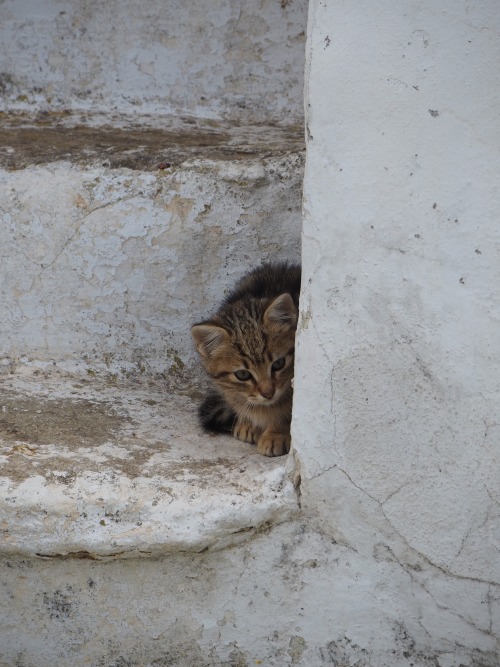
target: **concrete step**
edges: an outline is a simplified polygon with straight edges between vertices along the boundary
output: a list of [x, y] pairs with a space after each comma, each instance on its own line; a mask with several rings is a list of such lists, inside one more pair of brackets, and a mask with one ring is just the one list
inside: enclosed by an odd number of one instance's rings
[[263, 260], [299, 258], [303, 141], [300, 127], [218, 126], [216, 122], [73, 114], [9, 115], [2, 118], [0, 212], [5, 223], [0, 230], [0, 355], [3, 371], [0, 384], [0, 524], [4, 530], [1, 552], [36, 557], [120, 558], [216, 548], [241, 540], [266, 523], [282, 521], [297, 509], [296, 497], [285, 471], [285, 459], [271, 460], [257, 454], [255, 448], [228, 437], [211, 437], [201, 432], [196, 420], [196, 403], [203, 390], [189, 329], [192, 323], [211, 313], [237, 278]]
[[[195, 412], [203, 387], [190, 335], [191, 324], [209, 315], [240, 276], [265, 260], [300, 259], [304, 155], [303, 78], [307, 2], [222, 3], [130, 2], [98, 5], [40, 0], [35, 12], [15, 1], [2, 5], [0, 97], [0, 531], [0, 666], [64, 667], [68, 665], [213, 667], [288, 660], [300, 600], [293, 591], [282, 596], [278, 581], [297, 580], [288, 549], [300, 540], [304, 529], [294, 520], [298, 501], [288, 472], [292, 457], [269, 459], [230, 437], [210, 437], [199, 429]], [[255, 586], [262, 581], [262, 598], [253, 600]], [[284, 637], [276, 651], [274, 626]]]
[[185, 383], [182, 389], [164, 381], [151, 379], [127, 383], [71, 375], [47, 369], [26, 366], [0, 377], [0, 524], [2, 528], [1, 553], [46, 558], [109, 559], [156, 556], [181, 551], [199, 551], [224, 547], [240, 542], [267, 523], [279, 523], [291, 517], [297, 509], [297, 498], [285, 468], [286, 457], [271, 459], [259, 455], [254, 447], [227, 436], [208, 436], [196, 424], [196, 402], [201, 392], [196, 384]]
[[256, 125], [191, 117], [106, 113], [46, 111], [35, 114], [12, 112], [0, 112], [0, 167], [13, 170], [60, 161], [86, 167], [90, 165], [146, 171], [170, 170], [191, 159], [221, 160], [226, 161], [256, 157], [261, 159], [293, 152], [298, 154], [304, 150], [303, 125], [298, 123], [284, 125], [263, 122]]
[[4, 117], [1, 131], [0, 212], [4, 223], [0, 229], [0, 357], [8, 363], [21, 359], [53, 362], [83, 373], [150, 374], [166, 373], [195, 361], [189, 330], [191, 324], [210, 313], [238, 277], [264, 260], [300, 258], [301, 204], [304, 149], [301, 127], [237, 126], [220, 127], [214, 122], [185, 120], [49, 114], [30, 118], [12, 113]]

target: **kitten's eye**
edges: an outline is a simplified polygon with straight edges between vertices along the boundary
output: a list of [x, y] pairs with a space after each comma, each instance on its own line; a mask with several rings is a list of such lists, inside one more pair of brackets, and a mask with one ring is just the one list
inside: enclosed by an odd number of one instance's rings
[[239, 370], [234, 372], [234, 374], [238, 380], [242, 381], [246, 381], [252, 378], [252, 374], [247, 370]]
[[278, 371], [282, 369], [285, 365], [285, 358], [283, 357], [274, 361], [271, 367], [272, 371]]

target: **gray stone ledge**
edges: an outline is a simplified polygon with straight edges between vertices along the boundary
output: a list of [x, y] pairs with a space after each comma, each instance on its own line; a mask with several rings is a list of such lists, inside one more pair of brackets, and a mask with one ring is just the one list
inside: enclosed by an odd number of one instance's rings
[[197, 389], [188, 383], [183, 390], [174, 390], [163, 381], [145, 380], [127, 384], [23, 366], [15, 373], [0, 376], [0, 553], [33, 557], [102, 559], [157, 556], [180, 551], [198, 552], [210, 548], [220, 548], [240, 542], [265, 525], [286, 520], [297, 511], [297, 497], [285, 471], [285, 458], [271, 459], [258, 455], [254, 447], [224, 436], [211, 437], [201, 432], [196, 422]]

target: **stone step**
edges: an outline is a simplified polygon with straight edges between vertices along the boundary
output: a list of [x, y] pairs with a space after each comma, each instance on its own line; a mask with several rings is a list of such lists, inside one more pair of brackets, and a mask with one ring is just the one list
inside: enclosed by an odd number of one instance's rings
[[297, 509], [297, 498], [285, 468], [286, 457], [271, 459], [259, 455], [254, 447], [227, 436], [210, 436], [202, 432], [196, 421], [196, 403], [200, 393], [197, 385], [186, 383], [182, 390], [158, 379], [126, 382], [76, 376], [50, 369], [26, 365], [0, 377], [0, 524], [2, 531], [0, 553], [30, 557], [107, 559], [156, 556], [182, 551], [196, 552], [233, 545], [269, 523], [279, 523], [291, 517]]
[[0, 229], [0, 357], [8, 364], [20, 359], [56, 363], [78, 372], [152, 375], [173, 372], [194, 362], [194, 356], [189, 329], [193, 322], [209, 315], [238, 277], [264, 260], [290, 259], [297, 261], [300, 256], [302, 189], [304, 147], [301, 127], [219, 125], [215, 122], [55, 113], [29, 117], [18, 114], [4, 115], [0, 132], [0, 211], [4, 223]]
[[256, 157], [260, 159], [292, 153], [299, 153], [304, 151], [304, 132], [302, 124], [279, 125], [265, 122], [255, 125], [186, 117], [92, 113], [78, 112], [45, 111], [34, 114], [18, 112], [0, 112], [0, 167], [13, 170], [60, 161], [82, 166], [97, 165], [143, 171], [169, 170], [193, 159], [200, 159], [230, 161]]
[[235, 279], [264, 260], [299, 259], [303, 141], [300, 127], [238, 126], [182, 119], [50, 113], [34, 116], [4, 114], [0, 138], [0, 209], [5, 222], [0, 231], [0, 332], [2, 369], [0, 388], [0, 522], [3, 532], [1, 552], [39, 557], [118, 558], [217, 548], [241, 540], [263, 525], [283, 521], [297, 509], [296, 495], [285, 471], [285, 458], [272, 460], [228, 436], [211, 437], [201, 431], [196, 421], [196, 403], [203, 390], [190, 335], [190, 326], [215, 308]]

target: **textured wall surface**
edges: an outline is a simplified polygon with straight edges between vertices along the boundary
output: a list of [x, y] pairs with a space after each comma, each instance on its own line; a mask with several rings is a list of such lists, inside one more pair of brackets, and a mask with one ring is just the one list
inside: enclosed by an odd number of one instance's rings
[[107, 112], [120, 111], [197, 116], [260, 122], [267, 119], [282, 123], [301, 122], [303, 116], [302, 99], [303, 71], [307, 2], [303, 0], [278, 0], [203, 2], [113, 0], [105, 3], [49, 0], [8, 0], [0, 4], [0, 95], [5, 109], [82, 109]]
[[[495, 2], [398, 2], [345, 4], [312, 2], [307, 74], [308, 157], [306, 165], [303, 260], [305, 275], [298, 349], [293, 437], [301, 466], [303, 507], [319, 513], [335, 540], [351, 547], [370, 569], [376, 563], [391, 563], [386, 573], [379, 572], [367, 599], [351, 598], [349, 639], [368, 650], [367, 664], [390, 665], [393, 640], [372, 641], [395, 614], [412, 627], [413, 644], [441, 665], [496, 665], [499, 661], [500, 580], [499, 335], [498, 325], [500, 276], [498, 233], [500, 147], [498, 117], [500, 82], [499, 16]], [[397, 569], [408, 581], [395, 609], [383, 599]], [[358, 605], [370, 605], [370, 598], [380, 599], [379, 611], [360, 624], [357, 619]]]
[[17, 359], [65, 362], [153, 373], [168, 370], [177, 358], [184, 363], [193, 360], [189, 326], [216, 306], [235, 279], [263, 260], [299, 257], [301, 221], [301, 185], [303, 169], [303, 69], [307, 3], [303, 0], [256, 2], [179, 3], [154, 0], [104, 3], [7, 1], [0, 4], [0, 106], [4, 112], [0, 134], [0, 216], [0, 356], [8, 364]]

